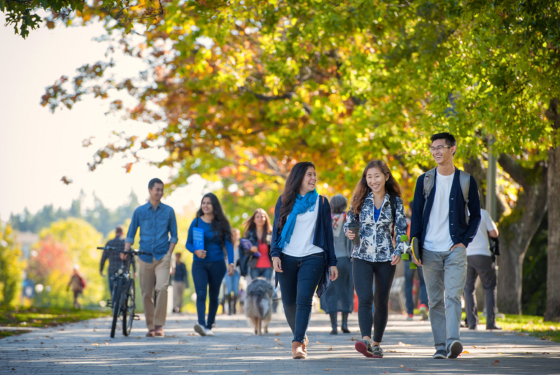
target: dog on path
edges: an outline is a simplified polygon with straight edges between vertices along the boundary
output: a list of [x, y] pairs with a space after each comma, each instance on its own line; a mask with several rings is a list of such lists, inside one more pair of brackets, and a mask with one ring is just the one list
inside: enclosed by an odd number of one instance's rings
[[251, 282], [247, 289], [244, 306], [246, 316], [254, 327], [256, 335], [262, 335], [264, 329], [264, 333], [268, 333], [268, 325], [271, 319], [272, 311], [272, 306], [273, 288], [268, 280], [262, 277], [258, 277]]

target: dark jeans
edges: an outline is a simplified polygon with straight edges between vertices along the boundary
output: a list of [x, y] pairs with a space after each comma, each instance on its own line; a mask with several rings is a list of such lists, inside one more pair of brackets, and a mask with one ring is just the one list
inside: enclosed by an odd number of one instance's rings
[[[353, 260], [353, 275], [355, 288], [359, 304], [358, 311], [358, 315], [360, 330], [362, 337], [371, 337], [372, 327], [372, 322], [374, 327], [374, 332], [373, 341], [377, 342], [381, 342], [388, 320], [388, 305], [390, 290], [394, 277], [396, 266], [391, 265], [391, 262], [370, 262], [355, 258]], [[375, 310], [372, 318], [372, 304], [375, 304]], [[373, 284], [375, 274], [375, 295], [373, 292]]]
[[475, 291], [475, 284], [477, 276], [479, 276], [483, 286], [485, 297], [485, 302], [487, 317], [487, 327], [495, 327], [495, 306], [497, 282], [496, 277], [496, 272], [494, 262], [491, 256], [479, 255], [467, 256], [467, 277], [464, 290], [465, 308], [468, 325], [471, 326], [478, 324], [478, 312]]
[[251, 268], [250, 271], [250, 275], [252, 279], [254, 279], [261, 276], [265, 278], [270, 282], [272, 277], [272, 268]]
[[301, 257], [294, 257], [282, 254], [281, 259], [281, 265], [283, 272], [278, 274], [284, 308], [287, 321], [294, 335], [293, 341], [303, 342], [309, 324], [314, 294], [324, 272], [324, 264], [323, 253]]
[[[219, 294], [221, 285], [227, 270], [227, 268], [224, 261], [211, 262], [193, 261], [192, 268], [192, 275], [195, 287], [195, 291], [197, 295], [196, 303], [198, 316], [198, 323], [207, 329], [211, 329], [214, 322], [219, 303]], [[205, 321], [207, 289], [209, 293], [209, 305], [208, 318], [207, 322]]]
[[[413, 287], [413, 283], [414, 273], [416, 270], [410, 268], [411, 261], [405, 261], [404, 266], [404, 275], [405, 279], [404, 290], [406, 301], [406, 308], [409, 315], [413, 314], [414, 304], [412, 292]], [[418, 277], [420, 285], [419, 296], [419, 300], [420, 304], [428, 305], [428, 300], [425, 282], [424, 280], [422, 267], [418, 267]]]
[[112, 300], [112, 295], [113, 291], [114, 281], [112, 280], [110, 274], [108, 278], [110, 291], [111, 298]]

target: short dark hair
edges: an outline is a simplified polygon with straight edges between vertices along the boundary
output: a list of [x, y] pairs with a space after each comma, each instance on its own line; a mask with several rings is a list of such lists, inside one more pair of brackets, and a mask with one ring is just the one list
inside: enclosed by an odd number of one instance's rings
[[444, 133], [438, 133], [431, 136], [431, 139], [432, 143], [437, 140], [442, 139], [446, 140], [446, 145], [451, 147], [457, 145], [457, 141], [453, 135], [447, 132], [442, 132]]
[[123, 226], [122, 225], [118, 225], [116, 228], [115, 232], [118, 234], [120, 233], [121, 234], [125, 233], [124, 232]]
[[149, 181], [148, 189], [149, 187], [150, 191], [154, 186], [156, 184], [160, 184], [164, 185], [164, 183], [158, 178], [154, 178]]

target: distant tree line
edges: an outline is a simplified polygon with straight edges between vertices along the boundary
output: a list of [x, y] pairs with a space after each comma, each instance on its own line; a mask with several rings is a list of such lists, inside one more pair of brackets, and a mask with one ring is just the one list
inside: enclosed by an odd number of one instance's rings
[[137, 195], [132, 191], [129, 197], [128, 202], [113, 210], [107, 208], [99, 198], [94, 195], [94, 204], [93, 208], [82, 208], [84, 196], [83, 191], [79, 198], [72, 201], [70, 208], [66, 209], [58, 208], [56, 210], [52, 204], [46, 205], [41, 209], [37, 213], [33, 214], [26, 208], [22, 214], [11, 214], [9, 222], [14, 229], [20, 231], [27, 231], [35, 233], [39, 233], [43, 228], [49, 227], [52, 223], [61, 219], [66, 219], [71, 217], [83, 219], [89, 223], [106, 237], [117, 225], [123, 224], [126, 220], [131, 218], [134, 210], [139, 204]]

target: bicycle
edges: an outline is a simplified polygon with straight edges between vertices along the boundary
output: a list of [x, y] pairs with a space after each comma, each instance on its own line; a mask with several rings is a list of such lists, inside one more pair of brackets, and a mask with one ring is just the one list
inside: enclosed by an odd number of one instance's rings
[[117, 251], [121, 253], [130, 255], [126, 260], [122, 261], [121, 266], [115, 274], [110, 278], [114, 281], [114, 285], [112, 293], [111, 299], [107, 301], [107, 306], [112, 308], [113, 314], [110, 337], [114, 338], [119, 316], [122, 316], [122, 327], [124, 336], [129, 336], [132, 326], [134, 320], [139, 320], [139, 316], [134, 314], [135, 310], [135, 280], [130, 271], [131, 257], [141, 255], [152, 255], [150, 254], [132, 249], [128, 251], [123, 250], [113, 247], [108, 246], [106, 247], [96, 247], [100, 250]]

